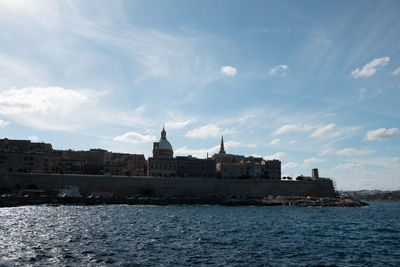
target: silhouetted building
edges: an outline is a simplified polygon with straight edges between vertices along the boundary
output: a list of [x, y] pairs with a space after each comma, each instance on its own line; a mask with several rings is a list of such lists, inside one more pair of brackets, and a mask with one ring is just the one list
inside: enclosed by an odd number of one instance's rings
[[159, 142], [153, 142], [153, 157], [148, 158], [148, 176], [167, 177], [216, 177], [216, 164], [215, 160], [209, 159], [200, 159], [190, 156], [179, 156], [173, 159], [173, 150], [171, 144], [166, 138], [166, 132], [164, 126], [161, 134], [161, 138]]
[[264, 160], [263, 158], [251, 156], [247, 157], [240, 155], [227, 154], [225, 151], [223, 138], [222, 136], [221, 141], [220, 150], [218, 154], [213, 155], [212, 158], [216, 161], [216, 165], [217, 177], [222, 178], [253, 178], [270, 179], [281, 180], [281, 162], [278, 160]]

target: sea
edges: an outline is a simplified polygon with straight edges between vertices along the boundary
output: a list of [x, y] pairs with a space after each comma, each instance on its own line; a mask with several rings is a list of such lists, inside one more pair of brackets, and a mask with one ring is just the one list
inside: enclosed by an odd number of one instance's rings
[[400, 266], [400, 202], [369, 202], [370, 206], [358, 208], [340, 207], [272, 207], [240, 206], [234, 207], [211, 205], [170, 205], [166, 206], [136, 205], [66, 206], [28, 206], [9, 208], [0, 208], [0, 266]]

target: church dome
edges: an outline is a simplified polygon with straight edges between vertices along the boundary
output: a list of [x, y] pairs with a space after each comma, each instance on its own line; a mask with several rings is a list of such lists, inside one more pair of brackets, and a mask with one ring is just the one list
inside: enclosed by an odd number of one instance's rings
[[169, 141], [166, 139], [160, 139], [159, 144], [159, 149], [166, 150], [171, 150], [171, 151], [173, 150], [171, 145]]

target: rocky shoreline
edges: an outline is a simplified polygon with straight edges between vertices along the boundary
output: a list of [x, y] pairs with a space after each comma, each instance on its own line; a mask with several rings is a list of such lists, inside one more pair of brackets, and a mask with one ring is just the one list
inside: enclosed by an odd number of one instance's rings
[[337, 197], [304, 197], [286, 196], [268, 197], [261, 199], [237, 198], [208, 198], [156, 197], [119, 198], [112, 197], [108, 198], [98, 197], [100, 198], [80, 197], [40, 197], [4, 196], [0, 198], [0, 207], [12, 207], [32, 205], [99, 205], [114, 204], [137, 205], [174, 205], [178, 204], [183, 205], [214, 205], [237, 206], [286, 206], [309, 207], [313, 206], [322, 207], [357, 207], [368, 206], [368, 204], [359, 200], [348, 197], [341, 196]]

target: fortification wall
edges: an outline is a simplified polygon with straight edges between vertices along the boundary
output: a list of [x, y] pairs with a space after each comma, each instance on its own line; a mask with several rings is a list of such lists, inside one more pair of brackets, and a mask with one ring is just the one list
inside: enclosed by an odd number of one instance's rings
[[169, 195], [205, 197], [218, 196], [241, 196], [258, 198], [270, 195], [295, 196], [334, 196], [335, 194], [332, 181], [328, 179], [321, 179], [306, 181], [285, 181], [273, 180], [251, 179], [242, 180], [238, 179], [192, 178], [191, 177], [179, 178], [139, 177], [97, 175], [37, 174], [12, 173], [0, 174], [0, 188], [24, 188], [28, 185], [34, 185], [41, 189], [48, 190], [60, 189], [70, 186], [76, 186], [82, 194], [88, 195], [94, 193], [99, 193], [105, 195], [110, 194], [122, 196], [131, 196], [135, 194]]

